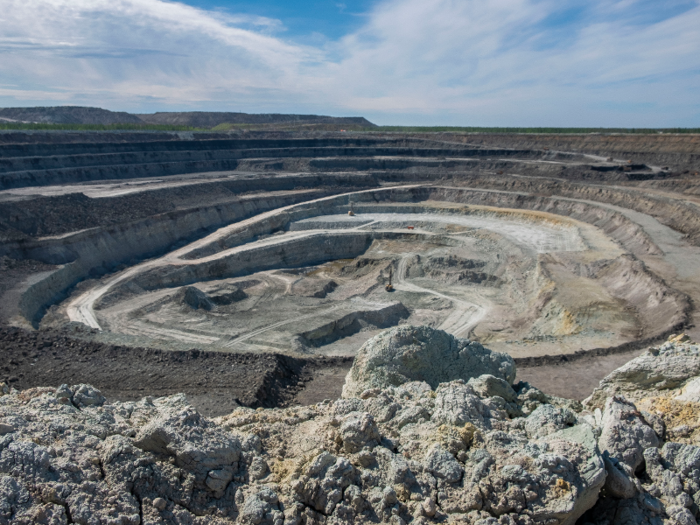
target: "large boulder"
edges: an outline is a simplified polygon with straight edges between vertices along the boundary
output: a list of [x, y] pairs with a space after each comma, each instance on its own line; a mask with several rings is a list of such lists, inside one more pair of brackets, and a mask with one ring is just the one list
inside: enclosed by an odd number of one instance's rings
[[[636, 401], [648, 397], [656, 397], [659, 392], [682, 388], [700, 375], [700, 348], [695, 344], [688, 341], [682, 342], [669, 341], [658, 347], [653, 348], [614, 371], [604, 378], [589, 398], [584, 401], [585, 405], [591, 408], [603, 408], [607, 399], [614, 395], [622, 395], [632, 401]], [[695, 386], [689, 386], [691, 397], [695, 390]]]
[[678, 523], [696, 525], [700, 514], [700, 456], [699, 437], [700, 406], [697, 395], [700, 378], [700, 350], [686, 336], [676, 338], [648, 351], [607, 376], [585, 403], [594, 414], [581, 415], [582, 419], [595, 422], [599, 434], [598, 445], [604, 460], [607, 474], [603, 495], [582, 519], [582, 523], [597, 525], [616, 523]]
[[492, 351], [485, 348], [479, 343], [457, 338], [443, 331], [423, 326], [417, 327], [405, 325], [385, 331], [366, 342], [361, 348], [347, 377], [343, 392], [343, 397], [358, 397], [364, 390], [396, 386], [413, 381], [424, 381], [434, 389], [441, 383], [461, 379], [465, 381], [487, 374], [512, 384], [515, 378], [515, 365], [513, 359], [507, 354]]
[[602, 416], [601, 433], [599, 440], [599, 445], [601, 452], [606, 453], [611, 457], [630, 468], [633, 473], [641, 466], [644, 460], [643, 455], [645, 449], [660, 446], [659, 436], [632, 403], [623, 398], [615, 396], [608, 399]]

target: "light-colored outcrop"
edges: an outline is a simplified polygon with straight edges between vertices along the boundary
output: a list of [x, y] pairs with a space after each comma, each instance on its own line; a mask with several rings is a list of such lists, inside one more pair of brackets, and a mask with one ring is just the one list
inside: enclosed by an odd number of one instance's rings
[[669, 393], [688, 385], [691, 391], [696, 387], [689, 385], [694, 380], [700, 375], [700, 347], [687, 341], [681, 342], [669, 341], [657, 347], [653, 348], [614, 371], [602, 380], [599, 386], [585, 402], [587, 406], [594, 408], [602, 408], [607, 398], [614, 395], [623, 395], [633, 401], [649, 397], [655, 397], [662, 393]]
[[[2, 387], [0, 398], [0, 524], [59, 523], [297, 524], [386, 523], [553, 524], [602, 523], [696, 524], [700, 499], [700, 446], [676, 440], [667, 428], [674, 414], [661, 412], [660, 398], [697, 408], [697, 403], [672, 398], [697, 378], [686, 378], [671, 389], [635, 404], [629, 399], [652, 393], [646, 381], [635, 391], [629, 374], [616, 371], [601, 384], [617, 394], [606, 397], [602, 410], [582, 411], [580, 405], [549, 397], [526, 383], [512, 384], [515, 370], [510, 359], [434, 330], [406, 327], [386, 331], [369, 342], [363, 355], [381, 356], [376, 367], [394, 371], [373, 376], [367, 359], [362, 366], [377, 381], [358, 394], [306, 407], [267, 410], [242, 408], [213, 421], [198, 414], [182, 395], [111, 404], [89, 384], [17, 391]], [[645, 377], [671, 375], [667, 360], [673, 355], [692, 355], [694, 344], [669, 343], [643, 357]], [[422, 370], [411, 366], [428, 357], [435, 363]], [[465, 377], [454, 377], [457, 368]]]
[[[505, 523], [572, 523], [594, 503], [606, 477], [602, 459], [596, 450], [593, 427], [565, 409], [552, 408], [567, 415], [543, 426], [539, 422], [548, 398], [527, 385], [511, 386], [516, 371], [510, 358], [432, 329], [405, 327], [377, 336], [369, 346], [376, 349], [388, 342], [397, 360], [410, 348], [416, 358], [423, 354], [437, 363], [419, 382], [410, 377], [411, 367], [394, 384], [363, 391], [362, 397], [349, 397], [312, 406], [277, 410], [242, 409], [213, 421], [201, 417], [182, 396], [108, 404], [97, 390], [86, 385], [12, 392], [0, 398], [0, 418], [7, 431], [0, 441], [0, 519], [4, 523], [65, 523], [69, 520], [80, 523], [423, 523], [455, 519], [472, 522], [498, 519]], [[390, 353], [385, 355], [384, 365], [390, 365]], [[523, 417], [524, 402], [531, 417]], [[529, 431], [533, 420], [538, 432]]]
[[[474, 522], [495, 517], [517, 523], [534, 523], [543, 519], [570, 524], [594, 502], [605, 477], [602, 460], [594, 449], [575, 437], [551, 432], [535, 440], [528, 437], [525, 418], [509, 420], [500, 397], [481, 398], [467, 383], [457, 380], [432, 389], [425, 382], [412, 382], [368, 394], [365, 399], [343, 399], [306, 408], [256, 411], [244, 408], [213, 422], [202, 417], [180, 396], [129, 403], [100, 404], [98, 392], [83, 385], [55, 390], [35, 389], [2, 397], [1, 416], [15, 428], [0, 440], [0, 523], [66, 523], [69, 517], [79, 523], [295, 523], [431, 522], [452, 517]], [[75, 405], [82, 392], [91, 392], [95, 403]]]
[[434, 388], [441, 382], [457, 379], [467, 380], [486, 374], [493, 375], [511, 384], [515, 378], [515, 364], [510, 356], [485, 349], [481, 344], [457, 338], [443, 331], [425, 327], [401, 326], [382, 333], [369, 341], [359, 350], [345, 384], [342, 397], [359, 397], [365, 390], [399, 385], [411, 381], [424, 381]]
[[606, 523], [641, 523], [696, 524], [700, 511], [700, 433], [696, 433], [700, 420], [700, 404], [695, 401], [694, 393], [700, 374], [698, 347], [685, 336], [678, 336], [626, 364], [606, 377], [584, 404], [595, 410], [594, 415], [585, 418], [597, 421], [600, 434], [598, 444], [604, 458], [608, 475], [602, 497], [586, 517], [586, 524], [599, 525]]

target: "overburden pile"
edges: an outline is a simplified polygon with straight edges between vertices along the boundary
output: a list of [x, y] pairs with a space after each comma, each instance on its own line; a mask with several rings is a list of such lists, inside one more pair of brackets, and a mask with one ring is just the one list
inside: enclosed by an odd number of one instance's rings
[[513, 384], [516, 370], [512, 357], [428, 327], [403, 326], [380, 333], [361, 348], [346, 382], [343, 398], [306, 407], [279, 409], [239, 409], [224, 417], [209, 420], [192, 409], [184, 395], [111, 404], [93, 386], [81, 385], [15, 390], [3, 385], [0, 400], [0, 523], [112, 523], [116, 524], [165, 523], [327, 524], [336, 523], [469, 523], [477, 524], [672, 523], [695, 524], [700, 512], [700, 349], [681, 336], [651, 350], [609, 375], [583, 404], [547, 395], [523, 381]]

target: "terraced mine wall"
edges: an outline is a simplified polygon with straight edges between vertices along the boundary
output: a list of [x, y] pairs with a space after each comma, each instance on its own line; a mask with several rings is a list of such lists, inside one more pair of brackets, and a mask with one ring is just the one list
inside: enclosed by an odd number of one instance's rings
[[476, 173], [462, 174], [456, 183], [461, 186], [494, 190], [515, 192], [545, 197], [556, 196], [574, 199], [583, 199], [593, 202], [599, 202], [629, 209], [652, 216], [665, 225], [688, 236], [688, 240], [697, 246], [700, 246], [700, 207], [695, 203], [661, 194], [657, 195], [642, 190], [645, 186], [658, 187], [669, 192], [694, 186], [686, 181], [647, 181], [640, 183], [640, 187], [612, 187], [601, 184], [590, 184], [572, 181], [552, 179], [544, 181], [532, 178], [500, 177], [489, 177]]
[[169, 287], [177, 287], [200, 282], [244, 276], [257, 272], [282, 268], [294, 268], [314, 265], [337, 259], [352, 259], [364, 253], [376, 236], [370, 232], [315, 233], [299, 239], [290, 240], [284, 243], [257, 247], [234, 253], [225, 257], [182, 266], [171, 266], [150, 270], [140, 274], [130, 281], [146, 291]]
[[[453, 148], [430, 148], [380, 147], [316, 147], [258, 148], [196, 149], [145, 151], [110, 153], [69, 155], [0, 157], [0, 173], [21, 172], [36, 170], [62, 169], [86, 167], [172, 162], [191, 162], [256, 158], [341, 157], [394, 156], [415, 157], [506, 157], [533, 158], [541, 157], [541, 153], [530, 151], [505, 149]], [[545, 154], [553, 160], [564, 157], [562, 154]], [[578, 157], [568, 155], [567, 160]]]
[[[113, 197], [89, 198], [80, 193], [31, 199], [0, 202], [0, 239], [6, 242], [16, 241], [0, 247], [6, 253], [26, 251], [30, 238], [61, 235], [92, 226], [108, 226], [128, 223], [134, 220], [171, 212], [178, 208], [187, 208], [196, 212], [205, 207], [201, 204], [206, 201], [208, 207], [227, 205], [239, 201], [241, 195], [263, 191], [270, 192], [300, 190], [314, 191], [318, 189], [330, 193], [366, 188], [377, 188], [381, 181], [369, 174], [338, 174], [305, 174], [274, 177], [269, 175], [245, 176], [177, 187], [158, 189]], [[208, 228], [217, 227], [221, 222], [208, 225]]]
[[89, 276], [98, 276], [115, 269], [120, 265], [166, 253], [176, 244], [200, 237], [213, 228], [250, 217], [272, 209], [287, 206], [323, 193], [313, 194], [292, 194], [283, 196], [250, 198], [224, 206], [181, 212], [175, 212], [159, 217], [145, 219], [129, 224], [80, 232], [65, 238], [2, 246], [3, 255], [31, 259], [64, 266], [30, 285], [22, 296], [19, 306], [20, 314], [31, 323], [36, 325], [47, 307], [63, 299], [67, 291]]
[[[94, 155], [87, 161], [93, 164], [82, 167], [47, 169], [37, 169], [0, 173], [0, 190], [55, 184], [66, 184], [95, 181], [153, 177], [166, 177], [176, 175], [233, 171], [341, 171], [398, 170], [405, 172], [430, 170], [433, 175], [463, 170], [510, 170], [520, 167], [529, 167], [520, 160], [510, 161], [503, 157], [515, 156], [519, 152], [478, 150], [471, 151], [391, 150], [374, 149], [356, 150], [356, 155], [345, 154], [342, 158], [332, 157], [340, 151], [319, 149], [312, 151], [287, 150], [283, 151], [259, 150], [252, 152], [239, 152], [225, 159], [165, 161], [137, 163], [94, 164]], [[584, 164], [574, 170], [562, 171], [566, 177], [598, 181], [607, 180], [646, 180], [665, 175], [649, 171], [645, 165], [632, 166], [638, 171], [629, 172], [621, 168], [612, 168], [608, 171], [598, 169], [594, 166]], [[548, 154], [530, 155], [532, 159], [550, 162]]]
[[[405, 157], [396, 161], [394, 169], [406, 168], [410, 158], [472, 157], [481, 158], [501, 157], [534, 159], [544, 157], [552, 160], [558, 158], [576, 158], [565, 154], [503, 148], [435, 147], [427, 147], [418, 140], [411, 147], [393, 145], [391, 140], [358, 139], [231, 140], [198, 140], [158, 141], [117, 144], [113, 143], [57, 144], [36, 145], [32, 144], [0, 145], [0, 189], [114, 179], [168, 176], [178, 174], [235, 170], [239, 168], [239, 161], [246, 159], [296, 159], [372, 157]], [[326, 169], [344, 167], [327, 160], [317, 165], [311, 162], [310, 169]], [[370, 161], [345, 162], [344, 169], [366, 169], [365, 164]], [[445, 168], [461, 166], [453, 163]]]
[[444, 140], [452, 143], [486, 147], [511, 147], [520, 149], [555, 150], [597, 155], [606, 157], [612, 156], [617, 159], [630, 160], [662, 166], [668, 166], [673, 170], [679, 172], [687, 171], [694, 172], [700, 170], [700, 134], [671, 134], [639, 135], [631, 134], [555, 134], [479, 133], [452, 134], [446, 133], [415, 135], [426, 140]]
[[[21, 314], [35, 325], [40, 319], [45, 308], [63, 298], [68, 290], [87, 277], [111, 271], [121, 264], [130, 263], [168, 251], [173, 245], [191, 240], [219, 227], [270, 210], [312, 199], [324, 195], [320, 193], [292, 196], [248, 198], [239, 203], [169, 213], [119, 226], [94, 229], [59, 239], [50, 239], [4, 244], [0, 255], [32, 259], [65, 266], [28, 287], [20, 304]], [[447, 188], [430, 188], [418, 187], [369, 191], [323, 199], [272, 215], [259, 222], [247, 225], [218, 240], [215, 246], [206, 246], [188, 254], [187, 258], [203, 257], [239, 245], [276, 230], [287, 228], [290, 222], [319, 215], [334, 213], [340, 208], [346, 211], [351, 199], [358, 207], [358, 212], [363, 212], [362, 201], [373, 202], [371, 210], [408, 213], [428, 211], [410, 206], [396, 207], [401, 202], [441, 201], [543, 211], [568, 216], [600, 227], [633, 253], [657, 253], [658, 249], [638, 226], [619, 213], [592, 205], [554, 198], [513, 193]], [[303, 264], [307, 265], [345, 256], [332, 250], [318, 259], [305, 259]], [[200, 277], [175, 280], [185, 285], [200, 280]], [[293, 258], [286, 260], [285, 266], [289, 267], [303, 263]], [[386, 209], [375, 205], [381, 202], [387, 202]], [[353, 257], [360, 253], [353, 247], [351, 251]], [[264, 268], [272, 269], [279, 261], [275, 263]]]
[[[600, 228], [607, 234], [633, 253], [660, 254], [659, 249], [642, 228], [618, 212], [591, 204], [518, 192], [480, 190], [452, 187], [419, 186], [411, 188], [396, 188], [355, 193], [351, 198], [344, 196], [333, 197], [313, 204], [313, 209], [302, 205], [289, 212], [287, 217], [280, 220], [276, 227], [281, 228], [286, 226], [285, 220], [290, 222], [315, 216], [334, 213], [338, 206], [348, 206], [351, 199], [358, 213], [366, 212], [387, 213], [423, 213], [436, 211], [435, 207], [425, 208], [412, 206], [398, 207], [400, 202], [415, 203], [431, 201], [539, 211], [565, 216], [588, 223]], [[223, 238], [220, 242], [227, 246], [233, 246], [234, 239]], [[447, 208], [438, 210], [442, 213], [463, 213]], [[370, 202], [374, 205], [370, 208], [362, 208], [362, 202]], [[386, 207], [376, 205], [383, 202], [387, 203]], [[198, 253], [204, 254], [202, 247]]]
[[[102, 141], [103, 134], [96, 134], [100, 142], [85, 142], [86, 134], [80, 135], [80, 142], [40, 143], [27, 143], [24, 135], [16, 134], [16, 143], [1, 143], [0, 149], [3, 157], [44, 157], [58, 155], [90, 155], [135, 152], [240, 150], [246, 149], [293, 148], [329, 148], [393, 146], [398, 147], [425, 145], [425, 141], [418, 139], [372, 137], [318, 138], [262, 138], [256, 139], [234, 138], [222, 138], [222, 134], [203, 135], [188, 133], [174, 133], [165, 140], [142, 140], [149, 138], [150, 134], [115, 134], [116, 141]], [[464, 147], [457, 144], [456, 149]]]
[[646, 232], [639, 226], [620, 213], [591, 204], [584, 203], [553, 197], [545, 197], [536, 195], [513, 192], [449, 188], [421, 188], [414, 191], [428, 193], [420, 200], [429, 200], [469, 204], [538, 211], [567, 216], [598, 227], [633, 253], [660, 254], [659, 249], [652, 241]]

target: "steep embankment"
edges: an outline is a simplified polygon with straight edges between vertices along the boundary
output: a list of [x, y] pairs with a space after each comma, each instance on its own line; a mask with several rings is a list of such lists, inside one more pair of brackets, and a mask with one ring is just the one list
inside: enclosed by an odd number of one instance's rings
[[489, 147], [510, 147], [528, 149], [545, 149], [584, 153], [653, 164], [659, 166], [668, 166], [678, 172], [696, 172], [700, 170], [700, 134], [665, 134], [647, 135], [625, 134], [494, 134], [470, 133], [468, 134], [452, 134], [420, 135], [426, 138], [433, 137], [440, 140], [446, 140], [463, 144], [471, 144]]
[[132, 262], [163, 253], [175, 244], [200, 236], [211, 229], [273, 209], [305, 200], [318, 195], [305, 192], [291, 192], [279, 195], [253, 196], [226, 205], [172, 212], [159, 217], [142, 219], [129, 224], [87, 230], [57, 241], [51, 239], [27, 243], [6, 244], [2, 247], [8, 255], [64, 265], [37, 282], [33, 280], [27, 282], [27, 286], [19, 305], [19, 313], [32, 324], [38, 322], [45, 308], [64, 297], [66, 291], [86, 277], [112, 271], [121, 264]]

